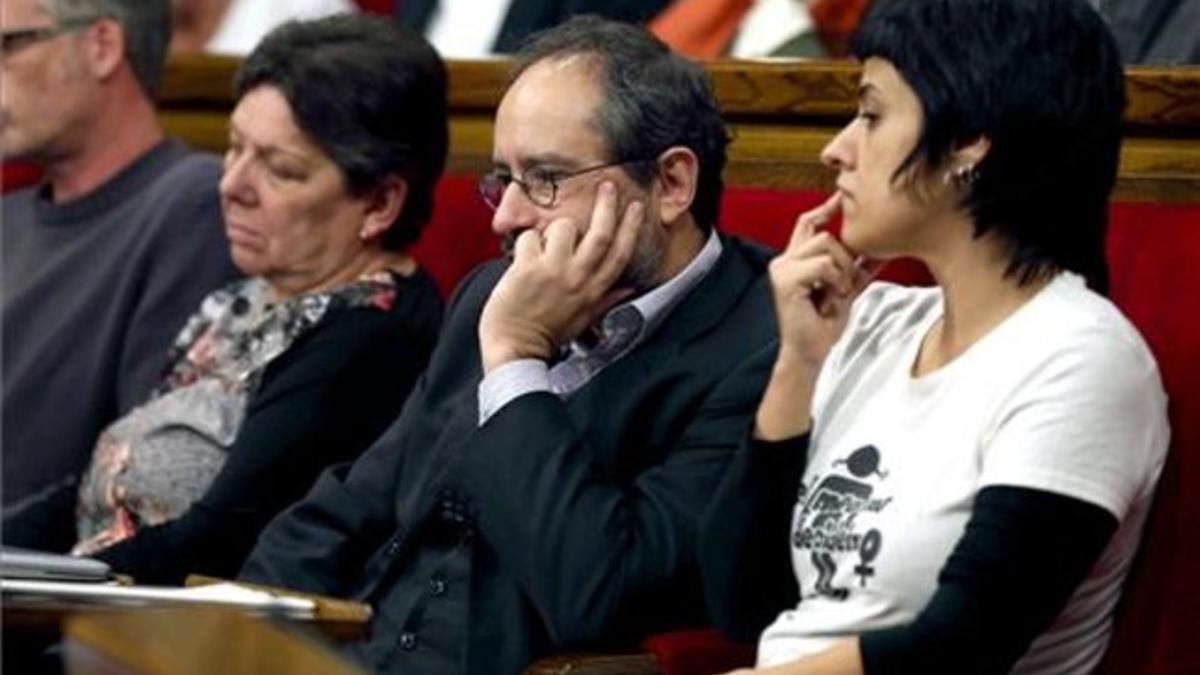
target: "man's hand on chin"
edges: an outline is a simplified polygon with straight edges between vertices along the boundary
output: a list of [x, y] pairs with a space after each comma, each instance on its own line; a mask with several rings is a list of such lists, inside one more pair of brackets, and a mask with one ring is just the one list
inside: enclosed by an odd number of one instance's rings
[[479, 335], [484, 375], [505, 363], [521, 359], [549, 360], [561, 346], [567, 343], [631, 293], [630, 289], [614, 287], [632, 257], [644, 219], [644, 205], [631, 201], [619, 218], [615, 185], [606, 181], [599, 187], [588, 227], [584, 230], [567, 218], [555, 219], [542, 230], [527, 229], [516, 240], [512, 264], [494, 288], [483, 310], [479, 325]]

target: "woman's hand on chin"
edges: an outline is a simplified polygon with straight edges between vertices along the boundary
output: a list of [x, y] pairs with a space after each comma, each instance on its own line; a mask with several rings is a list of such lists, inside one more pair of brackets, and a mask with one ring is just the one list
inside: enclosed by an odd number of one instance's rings
[[852, 302], [870, 280], [870, 276], [857, 262], [851, 252], [828, 231], [821, 230], [839, 210], [840, 194], [834, 194], [820, 206], [798, 217], [789, 245], [770, 263], [769, 273], [780, 336], [780, 347], [772, 375], [756, 415], [754, 437], [765, 440], [776, 441], [801, 435], [809, 430], [812, 389], [823, 362], [845, 327]]
[[769, 271], [781, 341], [779, 357], [797, 359], [809, 368], [818, 369], [832, 346], [843, 332], [851, 303], [870, 280], [870, 276], [859, 264], [852, 252], [827, 230], [822, 229], [840, 209], [840, 194], [835, 193], [821, 205], [799, 216], [787, 247], [770, 264]]

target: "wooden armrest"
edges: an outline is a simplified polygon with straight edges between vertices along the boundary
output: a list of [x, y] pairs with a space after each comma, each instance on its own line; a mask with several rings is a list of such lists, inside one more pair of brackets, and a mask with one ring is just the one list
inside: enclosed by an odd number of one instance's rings
[[361, 639], [367, 635], [372, 612], [370, 605], [357, 602], [266, 585], [240, 581], [234, 581], [194, 574], [187, 576], [184, 586], [191, 587], [210, 585], [218, 583], [231, 583], [279, 596], [303, 598], [313, 600], [315, 604], [312, 624], [328, 637], [338, 641], [351, 641]]
[[656, 660], [653, 655], [646, 653], [639, 654], [588, 654], [555, 656], [539, 660], [533, 664], [525, 671], [526, 675], [659, 675], [660, 671]]
[[82, 612], [68, 618], [65, 625], [64, 654], [68, 672], [83, 675], [110, 675], [114, 672], [161, 675], [207, 675], [214, 672], [229, 675], [255, 675], [259, 673], [288, 673], [292, 675], [366, 675], [357, 666], [346, 661], [327, 646], [283, 626], [230, 610], [178, 608], [124, 613]]

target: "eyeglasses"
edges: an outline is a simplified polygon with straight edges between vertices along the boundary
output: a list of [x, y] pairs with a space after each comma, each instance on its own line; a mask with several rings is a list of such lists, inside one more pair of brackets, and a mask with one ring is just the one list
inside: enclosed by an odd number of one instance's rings
[[8, 56], [24, 47], [53, 38], [61, 34], [85, 28], [96, 22], [100, 17], [82, 17], [63, 20], [56, 24], [38, 27], [20, 28], [0, 30], [0, 56]]
[[529, 200], [539, 207], [548, 208], [554, 205], [559, 185], [565, 180], [607, 168], [641, 162], [655, 161], [644, 157], [595, 165], [571, 172], [557, 171], [540, 168], [531, 169], [522, 180], [505, 171], [493, 171], [481, 177], [478, 184], [478, 193], [482, 200], [494, 211], [498, 208], [509, 185], [514, 183], [518, 185]]

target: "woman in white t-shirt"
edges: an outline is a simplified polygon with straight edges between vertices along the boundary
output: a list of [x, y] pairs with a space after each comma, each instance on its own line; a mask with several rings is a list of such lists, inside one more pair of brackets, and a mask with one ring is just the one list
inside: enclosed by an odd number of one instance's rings
[[[759, 635], [758, 666], [769, 673], [1090, 673], [1107, 646], [1113, 612], [1161, 471], [1168, 439], [1165, 399], [1155, 361], [1138, 333], [1108, 300], [1104, 245], [1108, 196], [1115, 181], [1124, 95], [1118, 51], [1099, 16], [1082, 0], [880, 0], [857, 38], [854, 51], [863, 62], [858, 114], [824, 150], [821, 159], [838, 173], [836, 195], [799, 218], [790, 244], [769, 268], [781, 336], [773, 371], [751, 432], [705, 518], [700, 552], [710, 607], [718, 624], [735, 637]], [[913, 256], [927, 264], [938, 286], [924, 289], [869, 282], [870, 260]], [[820, 228], [841, 210], [841, 241]]]

